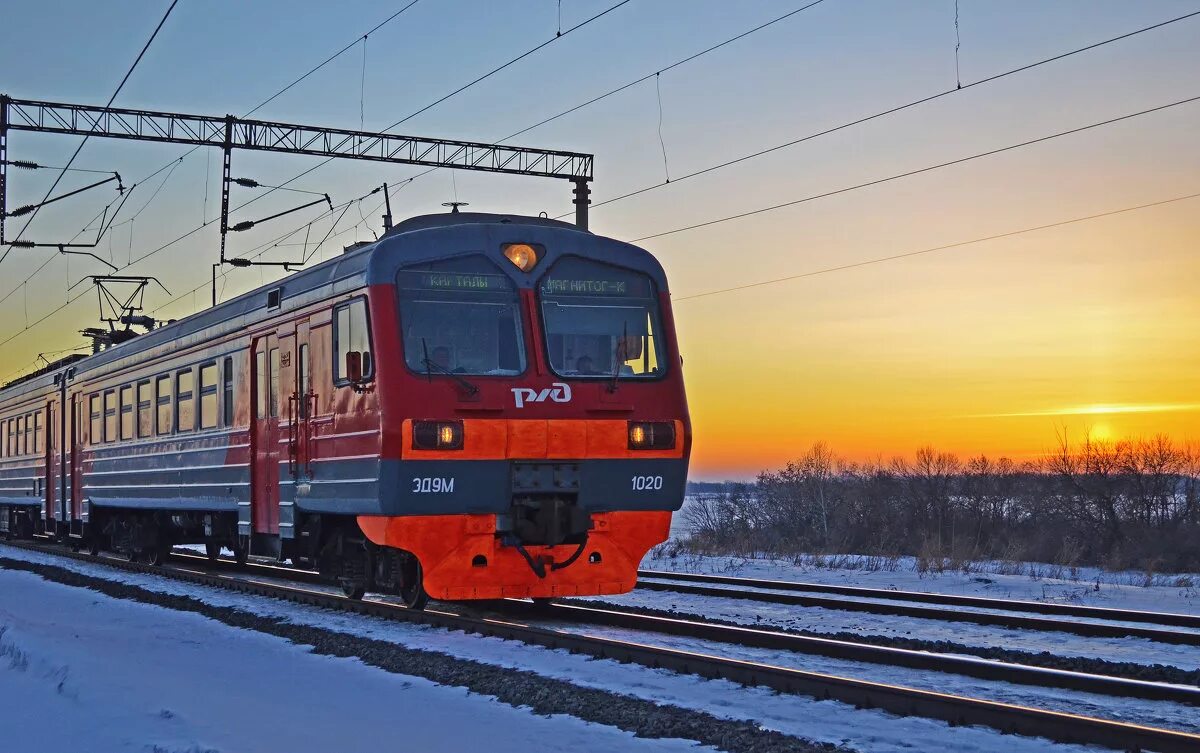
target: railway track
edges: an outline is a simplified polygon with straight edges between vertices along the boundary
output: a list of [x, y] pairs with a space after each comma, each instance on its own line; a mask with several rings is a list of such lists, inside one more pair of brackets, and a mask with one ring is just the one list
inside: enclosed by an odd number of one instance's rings
[[[781, 692], [835, 700], [862, 708], [876, 708], [898, 715], [938, 719], [954, 725], [980, 725], [1015, 734], [1043, 737], [1060, 742], [1097, 745], [1118, 750], [1160, 751], [1167, 753], [1200, 750], [1200, 735], [1085, 716], [794, 669], [523, 624], [506, 619], [472, 617], [435, 609], [418, 612], [377, 600], [353, 601], [342, 596], [296, 585], [284, 585], [230, 575], [189, 564], [160, 567], [80, 554], [32, 543], [9, 544], [63, 558], [68, 558], [133, 572], [153, 574], [202, 585], [249, 593], [308, 605], [523, 642], [539, 646], [711, 678], [720, 678], [748, 686], [765, 686]], [[287, 570], [269, 577], [285, 577]]]
[[[753, 627], [732, 626], [689, 619], [671, 618], [562, 602], [539, 606], [524, 600], [507, 600], [488, 604], [492, 609], [505, 615], [539, 621], [552, 620], [567, 624], [603, 626], [700, 639], [744, 647], [766, 649], [966, 676], [982, 679], [1047, 688], [1059, 688], [1120, 697], [1173, 702], [1200, 706], [1200, 687], [1194, 687], [1031, 666], [958, 655], [942, 654], [841, 640], [805, 636]], [[240, 572], [309, 583], [321, 583], [318, 575], [310, 571], [253, 563], [242, 566], [227, 558], [213, 562], [202, 556], [175, 552], [172, 557], [199, 567], [215, 567], [226, 572]]]
[[[715, 576], [646, 571], [639, 573], [638, 589], [712, 597], [720, 597], [787, 605], [971, 623], [1012, 628], [1062, 632], [1088, 637], [1142, 638], [1166, 644], [1200, 646], [1200, 632], [1167, 629], [1168, 625], [1200, 628], [1200, 618], [1188, 615], [1065, 605], [1040, 604], [1036, 602], [995, 600], [913, 592], [902, 592], [813, 584], [799, 584]], [[1016, 613], [1026, 611], [1070, 617], [1088, 616], [1094, 619], [1117, 620], [1122, 622], [1092, 622]], [[985, 608], [1008, 611], [999, 613], [944, 608], [964, 606], [985, 606], [979, 602], [989, 602]], [[796, 592], [813, 590], [860, 598], [833, 598]], [[1160, 615], [1173, 623], [1157, 623], [1160, 627], [1124, 624], [1129, 622], [1148, 623]], [[1047, 609], [1025, 610], [1019, 605], [1030, 605]], [[764, 589], [786, 589], [792, 592], [782, 593]], [[1065, 611], [1050, 611], [1059, 606]], [[682, 580], [690, 583], [669, 582]]]

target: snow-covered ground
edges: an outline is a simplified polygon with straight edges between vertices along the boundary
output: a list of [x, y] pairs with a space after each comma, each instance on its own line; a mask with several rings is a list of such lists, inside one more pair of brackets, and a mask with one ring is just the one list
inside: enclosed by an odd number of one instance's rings
[[969, 623], [763, 603], [734, 598], [707, 597], [656, 591], [636, 590], [628, 594], [603, 597], [604, 602], [615, 605], [669, 610], [762, 627], [780, 627], [826, 634], [845, 632], [863, 635], [951, 642], [963, 645], [1034, 652], [1049, 651], [1061, 656], [1094, 658], [1111, 661], [1169, 665], [1191, 670], [1200, 669], [1200, 647], [1168, 644], [1139, 638], [1100, 638], [1079, 636], [1066, 633], [1015, 629]]
[[546, 717], [422, 679], [388, 673], [349, 659], [317, 655], [279, 638], [233, 628], [195, 614], [110, 598], [91, 591], [50, 583], [32, 574], [0, 569], [0, 707], [4, 721], [0, 748], [8, 753], [148, 752], [164, 753], [377, 751], [390, 739], [401, 749], [419, 751], [522, 751], [546, 749], [547, 740], [564, 750], [593, 751], [631, 750], [655, 753], [698, 749], [691, 741], [642, 739], [616, 729], [564, 716]]
[[857, 555], [801, 556], [794, 560], [681, 554], [675, 557], [665, 556], [666, 546], [651, 551], [640, 565], [645, 570], [714, 574], [750, 578], [1013, 599], [1151, 611], [1200, 614], [1200, 574], [1159, 575], [1147, 578], [1144, 573], [1103, 571], [1095, 568], [1071, 569], [1037, 563], [973, 562], [970, 571], [919, 572], [915, 558], [905, 557], [890, 559]]
[[[160, 592], [191, 596], [210, 604], [238, 608], [263, 616], [276, 616], [298, 624], [306, 624], [505, 667], [518, 668], [592, 688], [598, 688], [676, 706], [701, 710], [727, 718], [753, 721], [766, 728], [817, 741], [836, 743], [875, 753], [910, 753], [915, 750], [996, 751], [1079, 751], [1085, 749], [1054, 744], [1043, 740], [1002, 735], [987, 729], [948, 726], [939, 722], [916, 718], [897, 718], [875, 710], [859, 710], [833, 701], [820, 701], [754, 688], [602, 660], [505, 641], [355, 615], [327, 612], [293, 604], [177, 582], [156, 576], [117, 572], [99, 565], [67, 561], [45, 555], [4, 548], [0, 553], [7, 557], [42, 562]], [[214, 684], [252, 710], [256, 696], [229, 692], [236, 685], [220, 673], [213, 673], [209, 662], [192, 667], [189, 683], [201, 678]], [[296, 683], [309, 682], [304, 669], [292, 668], [281, 691], [285, 699]], [[41, 598], [35, 594], [19, 601], [3, 599], [4, 609], [17, 615], [26, 613], [25, 601]], [[154, 664], [145, 661], [128, 680], [135, 684]], [[598, 747], [628, 747], [627, 741], [609, 738]], [[84, 603], [103, 602], [104, 598], [85, 592]], [[48, 645], [46, 659], [61, 664], [59, 657]], [[496, 734], [488, 735], [488, 747], [494, 749]], [[345, 745], [325, 750], [350, 750]], [[168, 635], [186, 634], [167, 629]], [[413, 745], [414, 750], [432, 749]], [[162, 704], [153, 704], [151, 714]]]

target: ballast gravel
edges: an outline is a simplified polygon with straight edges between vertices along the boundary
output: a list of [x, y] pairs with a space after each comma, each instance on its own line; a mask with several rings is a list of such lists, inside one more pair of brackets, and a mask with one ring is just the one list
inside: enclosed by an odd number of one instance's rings
[[34, 573], [51, 582], [93, 590], [111, 597], [196, 613], [227, 625], [279, 637], [323, 655], [354, 658], [385, 671], [423, 678], [439, 684], [465, 688], [470, 692], [491, 696], [506, 704], [545, 715], [566, 714], [585, 721], [615, 727], [640, 737], [688, 739], [732, 753], [845, 753], [851, 749], [809, 741], [762, 728], [754, 724], [602, 690], [581, 687], [563, 680], [548, 678], [529, 671], [509, 669], [312, 626], [298, 624], [229, 607], [214, 606], [188, 596], [165, 594], [135, 586], [92, 577], [54, 566], [0, 557], [0, 567]]
[[660, 609], [611, 603], [602, 600], [582, 599], [567, 599], [563, 603], [600, 609], [613, 609], [652, 616], [694, 621], [734, 627], [757, 628], [807, 637], [854, 642], [886, 647], [946, 654], [969, 655], [985, 659], [1015, 664], [1154, 682], [1200, 686], [1200, 669], [1191, 670], [1163, 664], [1147, 664], [1058, 655], [1047, 651], [1035, 652], [963, 644], [949, 641], [906, 638], [845, 632], [821, 632], [804, 630], [772, 624], [758, 624], [720, 619], [684, 611]]

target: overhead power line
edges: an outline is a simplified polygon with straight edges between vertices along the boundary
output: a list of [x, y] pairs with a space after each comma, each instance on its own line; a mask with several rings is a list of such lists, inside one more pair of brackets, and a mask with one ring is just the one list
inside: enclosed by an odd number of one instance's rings
[[328, 64], [359, 44], [368, 37], [395, 19], [420, 1], [412, 0], [398, 10], [354, 40], [269, 97], [242, 116], [247, 118], [315, 73]]
[[[241, 117], [247, 117], [263, 107], [357, 45], [365, 37], [376, 32], [415, 5], [420, 0], [411, 0], [385, 19], [329, 57], [261, 102]], [[142, 184], [168, 169], [172, 170], [183, 160], [202, 147], [196, 146], [183, 153], [177, 158], [166, 163], [153, 172], [137, 181], [134, 185]], [[32, 274], [2, 297], [0, 303], [6, 300], [46, 267], [57, 256], [50, 256]], [[212, 220], [203, 222], [200, 226], [176, 239], [169, 244], [155, 251], [161, 250], [190, 236], [217, 221], [217, 217]], [[150, 200], [151, 201], [159, 194], [157, 190]], [[149, 203], [137, 212], [141, 214]], [[231, 211], [236, 211], [246, 205], [242, 205]], [[150, 253], [140, 258], [146, 258], [154, 253]], [[1, 263], [4, 257], [0, 257]]]
[[[179, 1], [173, 0], [170, 5], [139, 53], [124, 75], [105, 106], [110, 107], [125, 85], [164, 25]], [[48, 200], [76, 159], [90, 137], [90, 133], [85, 135], [70, 158], [48, 190], [42, 200], [34, 208], [31, 214], [10, 244], [18, 242], [36, 217], [41, 206]], [[14, 246], [10, 245], [0, 258], [1, 265]]]
[[[779, 23], [823, 2], [825, 0], [815, 0], [769, 20], [754, 27], [685, 57], [645, 75], [609, 90], [584, 102], [557, 113], [497, 140], [493, 143], [502, 144], [512, 139], [577, 111], [583, 109], [646, 81], [656, 78], [661, 74], [691, 62], [741, 39]], [[437, 171], [443, 168], [429, 168], [411, 176], [414, 180]]]
[[[642, 187], [592, 204], [593, 209], [636, 196], [766, 155], [849, 128], [891, 115], [967, 90], [987, 84], [1120, 41], [1185, 20], [1200, 16], [1200, 10], [1147, 26], [992, 75], [967, 84], [948, 89], [801, 137], [712, 165], [665, 181]], [[573, 111], [578, 107], [543, 121], [514, 135], [518, 135]], [[655, 74], [651, 74], [620, 89], [612, 90], [611, 94], [650, 78]], [[602, 98], [606, 95], [579, 106], [583, 107]], [[569, 213], [557, 217], [566, 217]]]
[[943, 245], [819, 269], [806, 272], [672, 298], [673, 302], [692, 300], [760, 287], [893, 261], [905, 259], [1045, 230], [1189, 200], [1200, 198], [1199, 192], [1153, 202], [1050, 223], [991, 235]]
[[653, 234], [634, 239], [635, 243], [769, 212], [788, 207], [893, 181], [971, 161], [1116, 123], [1198, 101], [1200, 96], [1195, 96], [1090, 124], [944, 162], [833, 190], [824, 192], [777, 204]]
[[[632, 0], [622, 0], [596, 14], [501, 64], [441, 97], [380, 130], [384, 132], [389, 131], [444, 102], [559, 40], [605, 16], [630, 2]], [[285, 187], [298, 180], [305, 177], [331, 162], [335, 158], [327, 158], [282, 183], [280, 188]], [[232, 210], [231, 213], [240, 209], [271, 194], [275, 189], [267, 191]]]

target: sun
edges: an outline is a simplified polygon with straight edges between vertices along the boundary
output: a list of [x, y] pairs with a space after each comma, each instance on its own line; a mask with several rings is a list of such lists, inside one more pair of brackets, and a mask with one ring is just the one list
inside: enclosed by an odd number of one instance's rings
[[1088, 434], [1090, 440], [1103, 442], [1111, 440], [1115, 435], [1111, 426], [1105, 423], [1099, 423], [1090, 427]]

